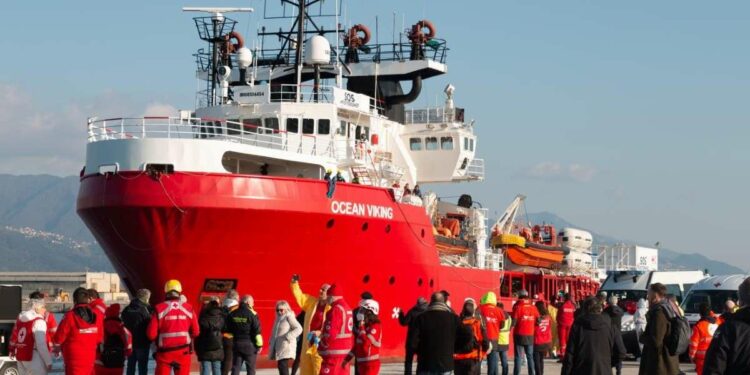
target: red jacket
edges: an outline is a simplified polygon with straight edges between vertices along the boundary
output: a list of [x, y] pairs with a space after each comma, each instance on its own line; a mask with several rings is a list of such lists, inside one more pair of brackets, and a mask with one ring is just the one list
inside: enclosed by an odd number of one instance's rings
[[517, 306], [514, 311], [513, 318], [515, 325], [515, 335], [522, 336], [534, 336], [535, 330], [536, 322], [539, 317], [539, 313], [535, 306], [532, 305], [530, 299], [523, 299], [521, 302], [516, 304]]
[[539, 318], [535, 329], [534, 338], [534, 344], [539, 345], [550, 344], [552, 341], [551, 316], [547, 315]]
[[708, 319], [702, 319], [694, 326], [690, 340], [689, 353], [689, 357], [696, 360], [703, 360], [713, 338], [714, 333], [718, 327], [717, 320], [712, 317]]
[[557, 325], [569, 327], [573, 324], [574, 320], [574, 316], [576, 308], [574, 304], [570, 300], [566, 301], [559, 307], [557, 315]]
[[352, 332], [353, 324], [353, 319], [351, 310], [342, 297], [332, 303], [331, 307], [326, 313], [318, 351], [322, 357], [335, 357], [339, 356], [344, 357], [350, 352], [353, 345], [353, 336]]
[[102, 341], [102, 332], [98, 327], [102, 324], [98, 322], [98, 317], [87, 304], [79, 304], [64, 315], [53, 338], [53, 342], [62, 347], [62, 352], [65, 364], [65, 374], [73, 374], [90, 375], [93, 371], [97, 345]]
[[125, 357], [129, 357], [132, 353], [132, 336], [129, 330], [124, 325], [122, 321], [119, 317], [120, 313], [120, 304], [115, 304], [108, 307], [105, 313], [105, 319], [103, 325], [104, 329], [103, 338], [103, 342], [99, 347], [97, 351], [97, 365], [103, 365], [100, 361], [101, 352], [104, 348], [104, 343], [107, 337], [114, 335], [120, 336], [125, 349]]
[[379, 356], [382, 339], [382, 333], [380, 323], [373, 323], [362, 327], [358, 331], [354, 346], [351, 355], [355, 357], [358, 362], [365, 362], [379, 360]]
[[494, 343], [498, 340], [500, 330], [504, 322], [505, 318], [504, 312], [500, 308], [493, 304], [484, 304], [479, 307], [480, 313], [484, 320], [487, 336], [490, 341]]
[[147, 335], [150, 341], [155, 341], [157, 349], [171, 349], [184, 347], [188, 347], [191, 343], [193, 338], [199, 336], [199, 327], [197, 317], [191, 305], [186, 302], [182, 302], [178, 299], [171, 299], [157, 305], [151, 320], [147, 328]]

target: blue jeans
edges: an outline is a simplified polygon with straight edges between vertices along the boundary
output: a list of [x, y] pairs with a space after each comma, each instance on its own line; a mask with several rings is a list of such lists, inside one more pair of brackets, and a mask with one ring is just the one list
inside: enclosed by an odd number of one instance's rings
[[147, 375], [148, 367], [148, 363], [150, 351], [149, 347], [144, 348], [133, 348], [132, 353], [127, 360], [127, 364], [126, 375], [135, 375], [136, 365], [137, 363], [138, 371], [138, 375]]
[[200, 375], [221, 375], [221, 365], [222, 361], [200, 361]]
[[495, 350], [493, 350], [488, 354], [487, 359], [487, 375], [496, 375], [498, 374], [498, 370], [499, 352]]
[[514, 346], [515, 350], [514, 367], [513, 375], [519, 375], [521, 371], [522, 362], [521, 357], [518, 353], [524, 352], [527, 362], [528, 371], [528, 375], [535, 375], [533, 354], [534, 350], [533, 345], [523, 345], [515, 344]]
[[509, 370], [508, 359], [507, 350], [503, 350], [499, 352], [501, 365], [502, 369], [502, 375], [507, 375], [509, 374]]

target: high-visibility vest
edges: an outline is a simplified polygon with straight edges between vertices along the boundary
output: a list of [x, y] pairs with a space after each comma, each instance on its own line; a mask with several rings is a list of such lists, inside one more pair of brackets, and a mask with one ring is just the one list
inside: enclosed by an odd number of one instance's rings
[[14, 331], [15, 337], [10, 340], [14, 343], [15, 351], [15, 356], [18, 361], [31, 361], [33, 357], [33, 353], [35, 348], [35, 337], [33, 333], [33, 327], [36, 321], [44, 319], [38, 317], [25, 322], [18, 319], [16, 323], [16, 330]]
[[168, 300], [156, 306], [156, 317], [158, 321], [158, 335], [156, 341], [157, 348], [162, 350], [167, 349], [173, 349], [190, 346], [191, 342], [191, 335], [190, 333], [191, 323], [194, 318], [194, 313], [192, 308], [189, 304], [180, 302], [179, 300]]
[[498, 345], [509, 345], [510, 341], [510, 335], [512, 322], [512, 318], [510, 316], [506, 316], [503, 325], [500, 330], [498, 338]]

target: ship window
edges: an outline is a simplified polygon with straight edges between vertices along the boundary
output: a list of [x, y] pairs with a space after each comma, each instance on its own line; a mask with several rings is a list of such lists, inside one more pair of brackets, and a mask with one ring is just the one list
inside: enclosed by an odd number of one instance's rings
[[437, 137], [429, 137], [425, 138], [425, 149], [428, 150], [437, 150], [439, 146], [438, 145]]
[[357, 126], [355, 131], [355, 135], [357, 140], [368, 140], [369, 138], [369, 128], [367, 127], [361, 126]]
[[453, 138], [451, 137], [441, 137], [441, 148], [444, 150], [452, 150], [453, 148]]
[[505, 277], [507, 278], [503, 278], [500, 289], [500, 295], [504, 297], [510, 297], [510, 287], [509, 283], [510, 281], [510, 277]]
[[422, 139], [420, 138], [410, 138], [410, 149], [413, 151], [418, 151], [422, 150]]
[[227, 120], [227, 135], [240, 135], [241, 133], [241, 126], [239, 122], [239, 119], [231, 119]]
[[513, 278], [511, 282], [511, 293], [514, 294], [518, 293], [519, 291], [523, 289], [522, 279], [520, 278]]
[[242, 120], [243, 126], [245, 133], [256, 133], [258, 132], [258, 128], [262, 126], [261, 119], [259, 118], [252, 118], [250, 119], [244, 119]]
[[347, 126], [347, 122], [345, 121], [340, 121], [340, 124], [337, 130], [336, 134], [339, 135], [345, 136], [346, 134]]
[[314, 134], [314, 124], [315, 120], [313, 119], [303, 119], [302, 128], [303, 135], [304, 134]]
[[328, 119], [319, 119], [318, 122], [318, 134], [325, 135], [329, 134], [330, 132], [330, 120]]
[[297, 118], [287, 118], [286, 123], [286, 131], [292, 133], [298, 133], [299, 131], [299, 119]]
[[474, 151], [474, 140], [473, 138], [469, 140], [469, 144], [470, 148], [469, 146], [470, 151]]
[[464, 138], [464, 143], [463, 148], [464, 150], [468, 150], [469, 146], [469, 140], [468, 138]]
[[274, 117], [270, 118], [266, 118], [265, 121], [266, 134], [274, 134], [278, 133], [279, 127], [279, 122], [278, 118]]

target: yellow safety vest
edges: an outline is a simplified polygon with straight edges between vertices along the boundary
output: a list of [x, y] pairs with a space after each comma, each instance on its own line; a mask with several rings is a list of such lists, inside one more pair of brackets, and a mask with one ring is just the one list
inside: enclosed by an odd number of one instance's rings
[[504, 321], [503, 325], [499, 332], [498, 341], [498, 345], [509, 345], [510, 339], [510, 334], [512, 322], [512, 318], [508, 315]]

